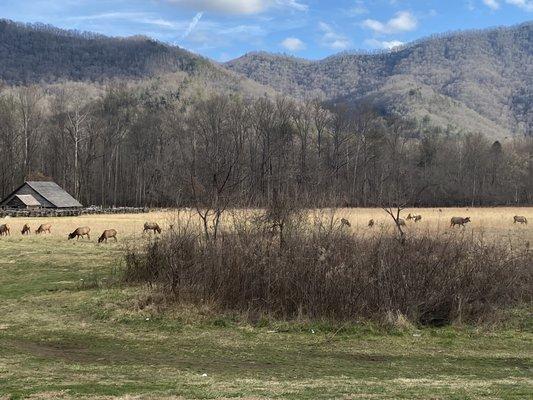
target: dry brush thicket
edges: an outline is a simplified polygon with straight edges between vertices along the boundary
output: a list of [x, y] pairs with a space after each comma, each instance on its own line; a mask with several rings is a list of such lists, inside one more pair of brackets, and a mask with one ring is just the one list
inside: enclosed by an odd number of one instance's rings
[[144, 247], [129, 250], [126, 259], [125, 281], [132, 283], [149, 284], [154, 290], [161, 291], [170, 302], [210, 304], [223, 311], [233, 311], [258, 316], [291, 319], [296, 318], [347, 321], [365, 320], [384, 321], [392, 315], [402, 315], [415, 324], [445, 324], [455, 322], [475, 323], [494, 319], [498, 312], [517, 306], [530, 304], [533, 298], [532, 281], [533, 254], [522, 247], [515, 251], [495, 241], [484, 242], [469, 234], [454, 234], [445, 238], [429, 234], [412, 235], [404, 242], [386, 232], [371, 235], [355, 232], [333, 219], [318, 218], [313, 224], [301, 216], [286, 219], [282, 240], [279, 233], [271, 230], [272, 224], [263, 218], [250, 218], [233, 224], [232, 229], [221, 231], [216, 240], [207, 240], [188, 224], [179, 224], [160, 240], [151, 241]]

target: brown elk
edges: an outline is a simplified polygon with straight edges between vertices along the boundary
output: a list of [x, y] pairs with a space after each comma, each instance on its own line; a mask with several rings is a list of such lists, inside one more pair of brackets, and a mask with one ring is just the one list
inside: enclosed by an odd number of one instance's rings
[[341, 220], [341, 226], [344, 226], [351, 227], [351, 226], [350, 222], [347, 219], [343, 218]]
[[422, 220], [422, 216], [420, 215], [413, 215], [412, 218], [414, 221], [416, 223]]
[[375, 224], [375, 221], [372, 219], [370, 219], [368, 223], [368, 227], [372, 228]]
[[37, 234], [46, 233], [44, 232], [51, 234], [51, 224], [49, 223], [45, 224], [41, 224], [35, 232]]
[[144, 225], [143, 233], [147, 232], [148, 231], [152, 231], [155, 233], [159, 233], [159, 235], [162, 231], [160, 227], [157, 223], [153, 222], [146, 222]]
[[22, 229], [21, 234], [24, 235], [29, 235], [31, 232], [30, 226], [27, 224], [25, 224]]
[[10, 235], [10, 229], [9, 225], [5, 224], [1, 225], [0, 226], [0, 236], [6, 236]]
[[80, 237], [88, 236], [87, 237], [90, 241], [90, 228], [88, 227], [80, 227], [68, 235], [68, 240], [74, 239], [76, 237], [77, 241]]
[[104, 240], [107, 244], [108, 239], [113, 238], [115, 239], [115, 242], [117, 242], [117, 231], [114, 229], [110, 229], [104, 231], [98, 240], [98, 243], [102, 243]]
[[413, 216], [410, 212], [406, 218], [407, 221], [409, 221], [413, 219], [414, 219], [414, 214]]
[[451, 217], [451, 222], [450, 227], [455, 227], [455, 225], [459, 225], [463, 227], [468, 223], [472, 221], [471, 220], [469, 217], [464, 218], [462, 217], [453, 217], [452, 219]]
[[512, 223], [518, 223], [527, 225], [528, 223], [527, 218], [522, 216], [514, 216], [514, 222]]

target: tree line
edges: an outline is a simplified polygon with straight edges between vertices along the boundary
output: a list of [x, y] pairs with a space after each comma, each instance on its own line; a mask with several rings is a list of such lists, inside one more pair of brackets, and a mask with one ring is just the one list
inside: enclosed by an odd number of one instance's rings
[[516, 137], [494, 142], [480, 133], [468, 133], [434, 127], [428, 117], [418, 121], [393, 116], [384, 116], [368, 105], [324, 104], [317, 100], [301, 102], [282, 97], [263, 97], [249, 99], [234, 95], [199, 93], [193, 96], [185, 96], [156, 87], [146, 89], [115, 83], [97, 90], [84, 84], [49, 87], [31, 86], [0, 89], [0, 197], [4, 197], [24, 181], [30, 179], [53, 179], [86, 205], [119, 206], [147, 206], [208, 205], [216, 211], [231, 206], [262, 206], [284, 196], [309, 206], [375, 206], [381, 204], [392, 188], [408, 193], [407, 202], [419, 206], [533, 204], [533, 137]]

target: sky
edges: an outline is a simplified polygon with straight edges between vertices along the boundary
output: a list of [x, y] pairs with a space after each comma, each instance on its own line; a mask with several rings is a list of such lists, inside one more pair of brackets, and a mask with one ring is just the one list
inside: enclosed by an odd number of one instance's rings
[[459, 30], [484, 28], [522, 23], [533, 19], [533, 0], [159, 0], [0, 0], [0, 17], [20, 22], [51, 24], [60, 28], [95, 32], [111, 36], [145, 35], [170, 44], [176, 45], [218, 61], [224, 62], [252, 51], [264, 51], [287, 54], [308, 59], [319, 59], [344, 51], [389, 49], [433, 34]]

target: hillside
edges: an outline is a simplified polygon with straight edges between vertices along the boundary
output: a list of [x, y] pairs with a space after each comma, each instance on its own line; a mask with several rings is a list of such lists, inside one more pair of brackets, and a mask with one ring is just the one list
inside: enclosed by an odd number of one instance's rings
[[390, 52], [371, 54], [342, 53], [319, 61], [312, 61], [265, 53], [251, 53], [222, 65], [175, 46], [171, 46], [145, 37], [115, 38], [95, 34], [61, 30], [50, 26], [21, 24], [0, 19], [0, 80], [10, 85], [41, 83], [53, 84], [66, 81], [100, 83], [115, 79], [139, 81], [159, 77], [168, 85], [178, 84], [193, 92], [205, 90], [256, 96], [278, 92], [297, 98], [320, 97], [329, 101], [368, 102], [384, 113], [413, 117], [418, 119], [429, 118], [432, 124], [459, 131], [482, 132], [491, 137], [501, 137], [532, 132], [533, 120], [531, 105], [533, 81], [533, 23], [529, 22], [515, 27], [457, 33], [425, 39]]
[[166, 82], [176, 81], [181, 82], [186, 78], [198, 85], [207, 86], [216, 90], [261, 95], [272, 90], [225, 69], [209, 60], [175, 46], [171, 46], [142, 36], [123, 38], [114, 38], [96, 34], [62, 30], [46, 25], [34, 24], [30, 25], [17, 23], [7, 20], [0, 20], [0, 80], [10, 85], [24, 85], [38, 83], [54, 84], [67, 81], [104, 83], [109, 80], [117, 79], [126, 80], [139, 80], [161, 76]]
[[457, 33], [429, 38], [389, 52], [376, 54], [340, 54], [318, 61], [311, 61], [265, 53], [251, 53], [225, 64], [228, 69], [242, 74], [258, 82], [272, 86], [279, 91], [299, 97], [320, 96], [332, 100], [364, 101], [372, 103], [386, 112], [395, 112], [418, 117], [429, 116], [432, 121], [439, 125], [452, 125], [461, 130], [480, 131], [492, 136], [504, 136], [515, 133], [532, 133], [531, 93], [533, 85], [533, 23], [529, 22], [516, 27]]
[[208, 62], [202, 58], [177, 47], [171, 47], [145, 37], [113, 38], [87, 33], [66, 31], [43, 25], [26, 25], [0, 19], [0, 69], [1, 79], [11, 84], [22, 84], [42, 81], [49, 82], [61, 79], [99, 81], [110, 78], [121, 77], [137, 78], [164, 72], [186, 71], [191, 72]]

